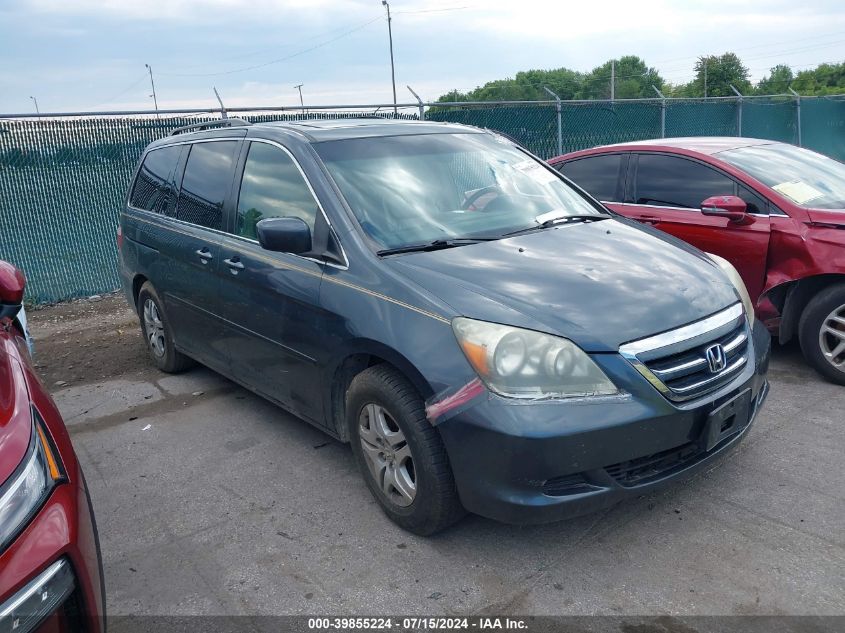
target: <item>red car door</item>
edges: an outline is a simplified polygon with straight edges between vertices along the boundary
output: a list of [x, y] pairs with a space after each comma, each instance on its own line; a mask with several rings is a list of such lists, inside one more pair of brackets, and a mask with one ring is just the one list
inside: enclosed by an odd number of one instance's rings
[[[722, 256], [736, 267], [746, 284], [752, 299], [756, 301], [764, 286], [770, 234], [770, 225], [767, 201], [720, 170], [690, 158], [665, 154], [644, 152], [631, 155], [624, 203], [608, 205], [613, 209], [624, 215], [653, 225], [707, 252]], [[700, 210], [701, 203], [707, 198], [718, 195], [737, 195], [746, 202], [748, 215], [743, 223], [733, 222], [724, 217], [706, 216]]]

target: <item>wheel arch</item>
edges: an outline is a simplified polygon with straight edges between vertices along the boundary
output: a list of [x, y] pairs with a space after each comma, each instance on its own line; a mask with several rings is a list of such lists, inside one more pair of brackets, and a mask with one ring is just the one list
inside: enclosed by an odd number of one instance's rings
[[780, 284], [767, 291], [765, 295], [775, 306], [781, 314], [781, 319], [778, 334], [779, 342], [784, 345], [796, 336], [801, 315], [809, 302], [817, 293], [832, 285], [839, 283], [845, 283], [845, 274], [837, 273], [825, 273], [823, 274], [813, 275]]
[[406, 357], [396, 350], [380, 342], [368, 339], [358, 339], [351, 342], [336, 358], [326, 371], [325, 379], [330, 387], [326, 395], [327, 399], [325, 408], [327, 423], [341, 441], [348, 442], [349, 438], [346, 426], [346, 394], [353, 378], [366, 369], [375, 365], [384, 364], [390, 365], [408, 380], [424, 400], [434, 394], [433, 389], [417, 368]]
[[137, 312], [138, 306], [138, 298], [141, 288], [148, 280], [148, 278], [142, 274], [137, 274], [133, 277], [132, 284], [132, 298], [133, 304]]

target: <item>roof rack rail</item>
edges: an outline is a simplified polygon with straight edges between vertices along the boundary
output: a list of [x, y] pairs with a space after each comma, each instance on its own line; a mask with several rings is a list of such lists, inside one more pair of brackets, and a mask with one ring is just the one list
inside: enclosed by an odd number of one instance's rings
[[229, 118], [225, 119], [198, 123], [175, 128], [170, 134], [171, 136], [189, 132], [199, 131], [221, 127], [234, 127], [251, 125], [251, 122], [238, 118]]

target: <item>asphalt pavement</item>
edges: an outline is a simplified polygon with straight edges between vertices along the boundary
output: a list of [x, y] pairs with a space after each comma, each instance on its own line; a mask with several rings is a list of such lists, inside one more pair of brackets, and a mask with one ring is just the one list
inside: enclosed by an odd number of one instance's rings
[[805, 366], [794, 348], [774, 349], [770, 398], [742, 445], [714, 468], [685, 484], [576, 520], [537, 527], [509, 526], [472, 516], [432, 539], [403, 533], [382, 514], [357, 473], [350, 449], [207, 369], [198, 368], [174, 377], [149, 371], [53, 389], [88, 478], [99, 524], [110, 615], [267, 614], [666, 614], [670, 615], [833, 614], [845, 613], [845, 432], [845, 389], [825, 382]]

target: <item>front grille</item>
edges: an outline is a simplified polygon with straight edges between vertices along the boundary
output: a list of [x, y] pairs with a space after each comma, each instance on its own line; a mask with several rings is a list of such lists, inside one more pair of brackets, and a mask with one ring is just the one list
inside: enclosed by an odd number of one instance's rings
[[679, 447], [605, 467], [605, 471], [622, 486], [631, 486], [646, 482], [650, 480], [664, 476], [675, 470], [696, 459], [703, 452], [697, 445], [690, 443]]
[[[741, 304], [736, 304], [724, 311], [693, 324], [659, 335], [624, 345], [620, 348], [620, 352], [667, 398], [674, 401], [683, 401], [699, 397], [715, 391], [735, 378], [747, 363], [750, 355], [749, 340], [749, 331]], [[708, 350], [718, 345], [722, 351], [723, 367], [714, 369], [707, 355]]]

